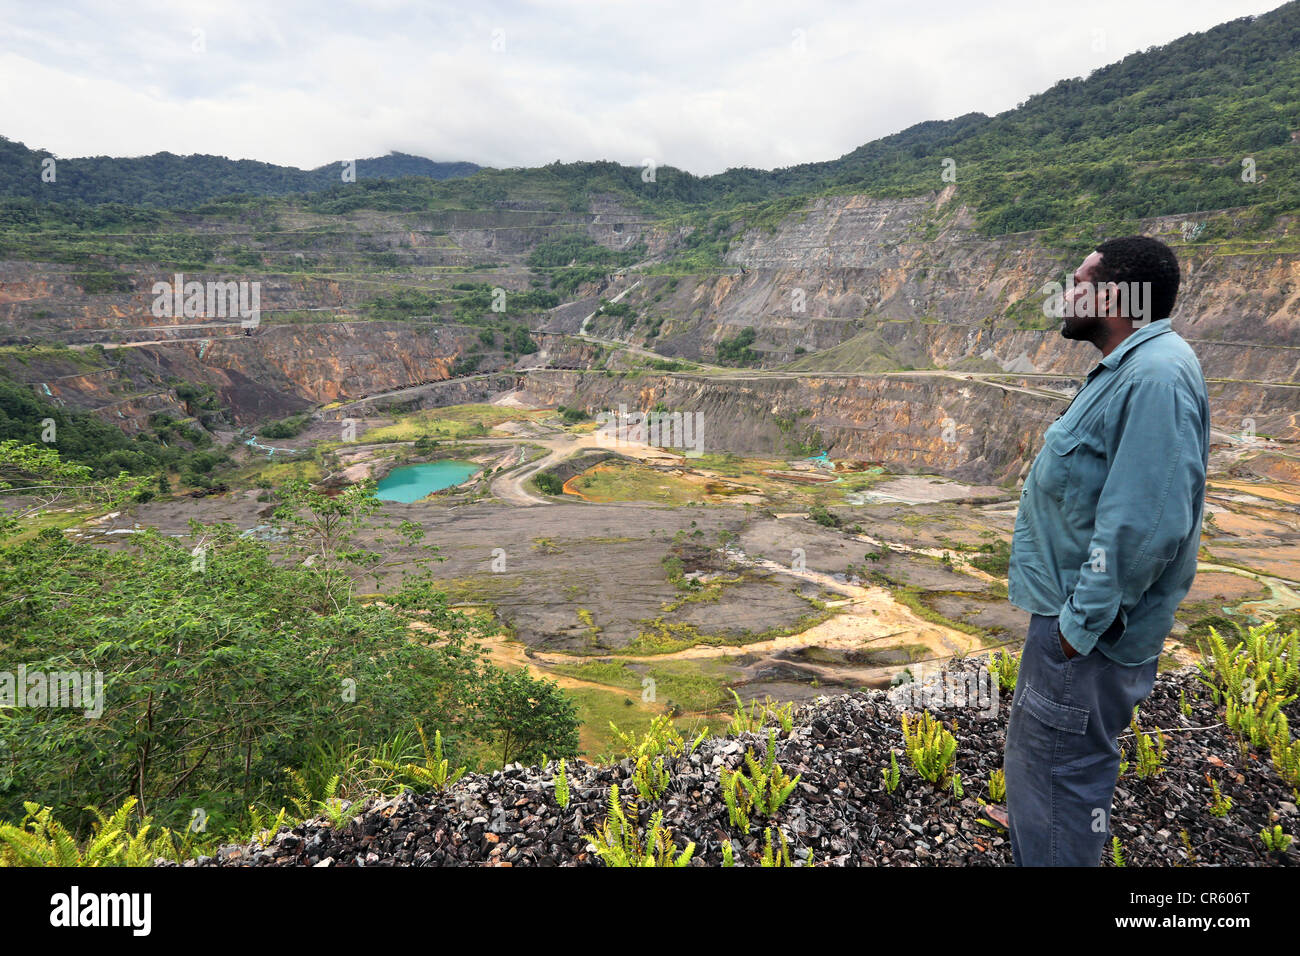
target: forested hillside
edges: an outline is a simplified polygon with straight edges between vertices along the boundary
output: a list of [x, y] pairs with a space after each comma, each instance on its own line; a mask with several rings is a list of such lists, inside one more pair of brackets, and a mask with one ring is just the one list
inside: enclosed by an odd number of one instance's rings
[[[249, 160], [236, 160], [210, 155], [181, 156], [166, 152], [142, 157], [118, 158], [103, 156], [79, 158], [57, 158], [47, 150], [29, 147], [0, 136], [0, 195], [63, 203], [121, 203], [158, 208], [175, 208], [195, 205], [213, 198], [237, 194], [265, 196], [317, 191], [343, 181], [344, 160], [308, 170]], [[399, 152], [382, 157], [356, 160], [356, 180], [421, 177], [436, 181], [473, 174], [479, 167], [471, 162], [439, 162]], [[55, 158], [53, 182], [42, 178], [45, 160]]]
[[1300, 204], [1295, 135], [1300, 126], [1300, 3], [1293, 2], [1262, 16], [1239, 19], [1124, 58], [1085, 77], [1065, 80], [996, 117], [976, 112], [949, 120], [925, 122], [866, 144], [835, 160], [766, 171], [739, 167], [714, 176], [698, 176], [672, 167], [668, 156], [648, 183], [641, 168], [608, 161], [559, 164], [520, 170], [483, 170], [470, 163], [438, 163], [401, 153], [357, 162], [357, 183], [341, 183], [339, 162], [308, 171], [213, 156], [59, 159], [57, 184], [41, 182], [40, 160], [49, 155], [0, 138], [0, 197], [183, 208], [228, 195], [275, 196], [315, 191], [308, 205], [317, 212], [337, 213], [357, 209], [476, 208], [505, 201], [537, 201], [574, 208], [594, 193], [616, 193], [661, 214], [723, 209], [824, 192], [854, 192], [885, 196], [916, 195], [955, 183], [979, 212], [979, 227], [990, 234], [1046, 227], [1065, 218], [1111, 220], [1249, 205], [1277, 212]]

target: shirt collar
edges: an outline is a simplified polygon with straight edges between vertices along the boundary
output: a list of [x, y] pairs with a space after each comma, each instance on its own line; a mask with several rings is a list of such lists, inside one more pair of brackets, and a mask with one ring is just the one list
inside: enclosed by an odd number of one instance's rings
[[1172, 331], [1171, 319], [1164, 319], [1151, 321], [1128, 336], [1110, 353], [1101, 360], [1091, 374], [1095, 374], [1103, 367], [1113, 370], [1119, 365], [1127, 354], [1142, 343], [1156, 336]]

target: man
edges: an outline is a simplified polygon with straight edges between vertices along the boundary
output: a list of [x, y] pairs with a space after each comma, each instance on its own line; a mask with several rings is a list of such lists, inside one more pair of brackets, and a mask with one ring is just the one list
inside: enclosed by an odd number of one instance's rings
[[1196, 572], [1209, 444], [1208, 396], [1199, 363], [1189, 345], [1170, 328], [1170, 318], [1179, 285], [1179, 266], [1171, 249], [1155, 239], [1138, 236], [1105, 241], [1081, 263], [1065, 296], [1062, 337], [1090, 342], [1102, 355], [1068, 408], [1045, 432], [1043, 446], [1024, 484], [1012, 542], [1008, 588], [1010, 602], [1032, 614], [1008, 724], [1004, 760], [1009, 830], [1015, 864], [1097, 866], [1109, 838], [1109, 818], [1120, 758], [1117, 739], [1152, 688], [1163, 643]]

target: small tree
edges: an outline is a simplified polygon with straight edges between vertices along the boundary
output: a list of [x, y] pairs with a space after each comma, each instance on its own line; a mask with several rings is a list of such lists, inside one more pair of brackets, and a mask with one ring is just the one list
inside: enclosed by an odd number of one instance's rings
[[515, 761], [538, 762], [543, 754], [552, 757], [572, 757], [577, 755], [579, 743], [577, 712], [571, 697], [562, 691], [554, 681], [536, 679], [523, 669], [512, 672], [499, 672], [489, 680], [483, 692], [481, 709], [485, 716], [485, 736], [494, 737], [504, 766]]

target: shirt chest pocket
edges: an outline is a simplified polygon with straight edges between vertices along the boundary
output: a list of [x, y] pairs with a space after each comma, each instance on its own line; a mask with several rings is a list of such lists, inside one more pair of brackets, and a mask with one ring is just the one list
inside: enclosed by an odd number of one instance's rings
[[1046, 432], [1043, 450], [1039, 457], [1037, 483], [1044, 493], [1059, 501], [1064, 501], [1069, 491], [1072, 474], [1081, 455], [1081, 438], [1058, 424]]

